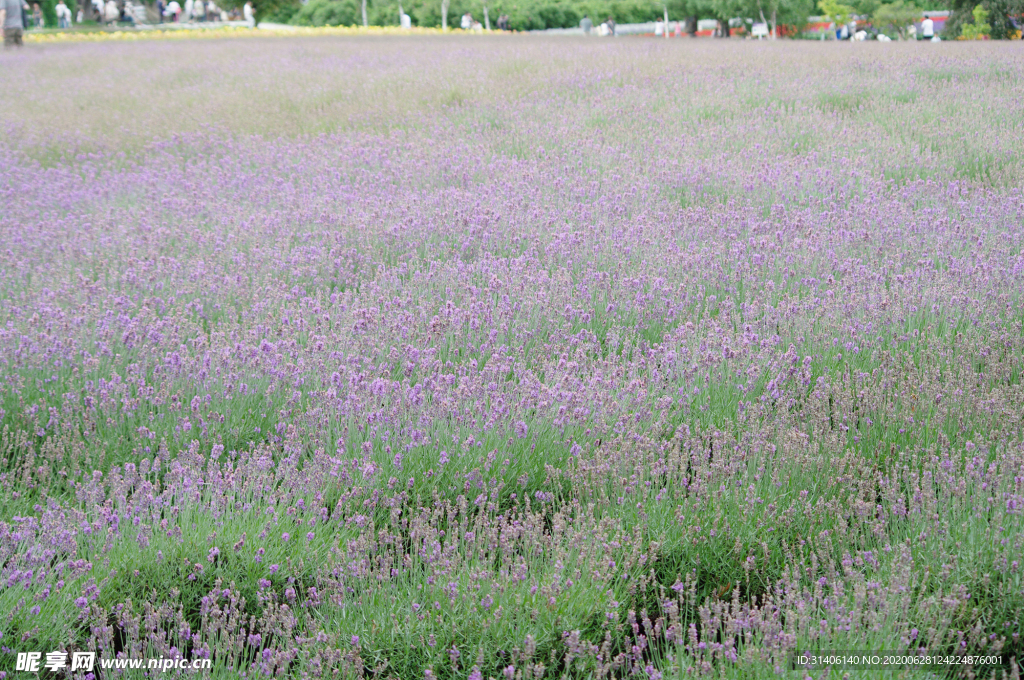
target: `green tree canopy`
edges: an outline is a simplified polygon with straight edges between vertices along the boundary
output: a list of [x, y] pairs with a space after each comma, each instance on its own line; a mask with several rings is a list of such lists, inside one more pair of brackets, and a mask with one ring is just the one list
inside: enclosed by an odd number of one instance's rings
[[974, 22], [969, 24], [964, 24], [961, 30], [961, 35], [966, 39], [972, 40], [990, 36], [992, 28], [988, 22], [989, 12], [980, 4], [974, 7], [973, 13]]
[[837, 0], [819, 0], [820, 11], [831, 21], [835, 22], [837, 26], [845, 24], [849, 22], [851, 17], [856, 13], [856, 9], [850, 5], [842, 4]]
[[[983, 0], [980, 6], [989, 13], [986, 21], [989, 25], [988, 33], [992, 39], [1007, 39], [1015, 36], [1018, 29], [1014, 24], [1014, 20], [1024, 24], [1024, 0]], [[950, 37], [961, 35], [964, 27], [969, 24], [974, 23], [974, 10], [977, 5], [977, 0], [949, 0], [951, 15], [944, 28], [944, 34]]]

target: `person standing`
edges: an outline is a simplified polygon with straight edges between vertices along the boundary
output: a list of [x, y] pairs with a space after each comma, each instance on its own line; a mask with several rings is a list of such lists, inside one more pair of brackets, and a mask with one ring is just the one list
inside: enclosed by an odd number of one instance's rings
[[583, 30], [584, 34], [589, 36], [593, 27], [593, 22], [586, 13], [580, 22], [580, 28]]
[[32, 14], [32, 23], [33, 27], [38, 28], [43, 28], [44, 24], [41, 9], [38, 3], [33, 3]]
[[608, 34], [611, 38], [615, 36], [616, 25], [614, 20], [612, 16], [609, 16], [606, 23], [608, 28]]
[[107, 0], [104, 10], [104, 19], [108, 25], [116, 25], [121, 13], [115, 1], [116, 0]]
[[927, 41], [931, 41], [934, 36], [934, 23], [932, 19], [926, 16], [922, 23], [921, 28], [922, 38]]
[[136, 9], [132, 0], [124, 0], [124, 4], [121, 10], [121, 22], [130, 23], [134, 28], [136, 25]]
[[243, 11], [243, 16], [245, 21], [250, 29], [255, 27], [254, 11], [253, 6], [251, 0], [247, 0], [244, 6]]
[[58, 21], [58, 28], [65, 29], [70, 28], [72, 15], [70, 10], [64, 0], [60, 0], [55, 8]]
[[23, 34], [23, 12], [21, 0], [0, 0], [0, 23], [3, 27], [5, 49], [14, 46], [20, 47], [24, 44], [22, 40]]

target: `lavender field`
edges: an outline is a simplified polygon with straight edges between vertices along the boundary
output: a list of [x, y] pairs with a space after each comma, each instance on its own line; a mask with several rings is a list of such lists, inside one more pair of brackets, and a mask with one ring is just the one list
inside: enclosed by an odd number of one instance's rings
[[[1024, 52], [1023, 45], [612, 40], [456, 36], [215, 40], [29, 47], [0, 57], [0, 678], [37, 677], [15, 669], [16, 653], [94, 651], [99, 657], [211, 659], [201, 677], [472, 678], [1019, 678], [1024, 601]], [[852, 651], [982, 656], [976, 663], [839, 669], [801, 667], [799, 652]], [[143, 677], [96, 666], [92, 678]], [[38, 677], [91, 677], [67, 667]]]

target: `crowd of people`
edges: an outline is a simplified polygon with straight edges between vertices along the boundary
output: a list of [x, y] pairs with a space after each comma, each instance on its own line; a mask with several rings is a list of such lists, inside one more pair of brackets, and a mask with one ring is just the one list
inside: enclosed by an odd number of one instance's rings
[[[243, 21], [255, 27], [255, 14], [252, 0], [248, 0], [241, 9], [237, 8], [226, 11], [218, 7], [214, 0], [184, 0], [184, 7], [176, 0], [157, 0], [156, 6], [159, 22], [190, 22]], [[5, 47], [20, 46], [23, 41], [23, 32], [32, 28], [45, 28], [45, 21], [40, 4], [36, 2], [30, 6], [26, 0], [0, 0], [0, 23], [3, 27]], [[109, 26], [124, 24], [132, 26], [145, 20], [146, 12], [145, 6], [132, 0], [90, 0], [91, 16], [86, 16], [86, 3], [80, 4], [77, 16], [77, 24], [90, 20]], [[65, 0], [58, 0], [55, 10], [58, 29], [72, 28], [75, 18]]]
[[254, 27], [254, 9], [251, 0], [248, 0], [242, 9], [234, 8], [228, 11], [219, 8], [213, 0], [185, 0], [183, 5], [176, 0], [171, 0], [165, 4], [164, 0], [157, 0], [157, 10], [160, 22], [192, 22], [245, 21]]
[[[474, 30], [476, 31], [483, 30], [484, 26], [477, 20], [473, 16], [471, 12], [467, 12], [461, 17], [460, 26], [463, 30]], [[502, 31], [512, 31], [510, 17], [506, 14], [502, 14], [497, 19], [495, 23], [496, 29]], [[402, 27], [407, 28], [411, 27], [411, 22], [407, 26], [404, 18], [409, 15], [403, 15], [403, 20]], [[490, 25], [486, 28], [490, 29]]]
[[[611, 37], [615, 36], [615, 29], [616, 25], [613, 17], [609, 16], [607, 20], [600, 25], [597, 30], [598, 35], [604, 37]], [[593, 22], [586, 13], [580, 22], [580, 27], [583, 31], [585, 35], [591, 35], [594, 29]]]
[[[838, 25], [834, 22], [830, 25], [830, 29], [834, 32], [836, 40], [865, 41], [869, 39], [868, 31], [859, 28], [857, 18], [851, 18], [850, 23]], [[920, 23], [920, 31], [915, 23], [907, 27], [907, 33], [910, 40], [920, 40], [932, 42], [937, 42], [941, 41], [935, 30], [935, 23], [931, 18], [926, 16]], [[891, 38], [883, 34], [879, 34], [876, 39], [882, 42], [891, 42]], [[822, 34], [822, 39], [826, 39], [826, 34]]]

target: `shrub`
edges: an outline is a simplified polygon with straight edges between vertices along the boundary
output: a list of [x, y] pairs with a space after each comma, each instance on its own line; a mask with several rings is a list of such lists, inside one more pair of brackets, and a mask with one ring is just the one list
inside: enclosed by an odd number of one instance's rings
[[311, 0], [306, 5], [302, 6], [292, 19], [291, 23], [304, 26], [338, 26], [343, 25], [347, 26], [356, 25], [361, 22], [361, 12], [360, 5], [354, 0]]

